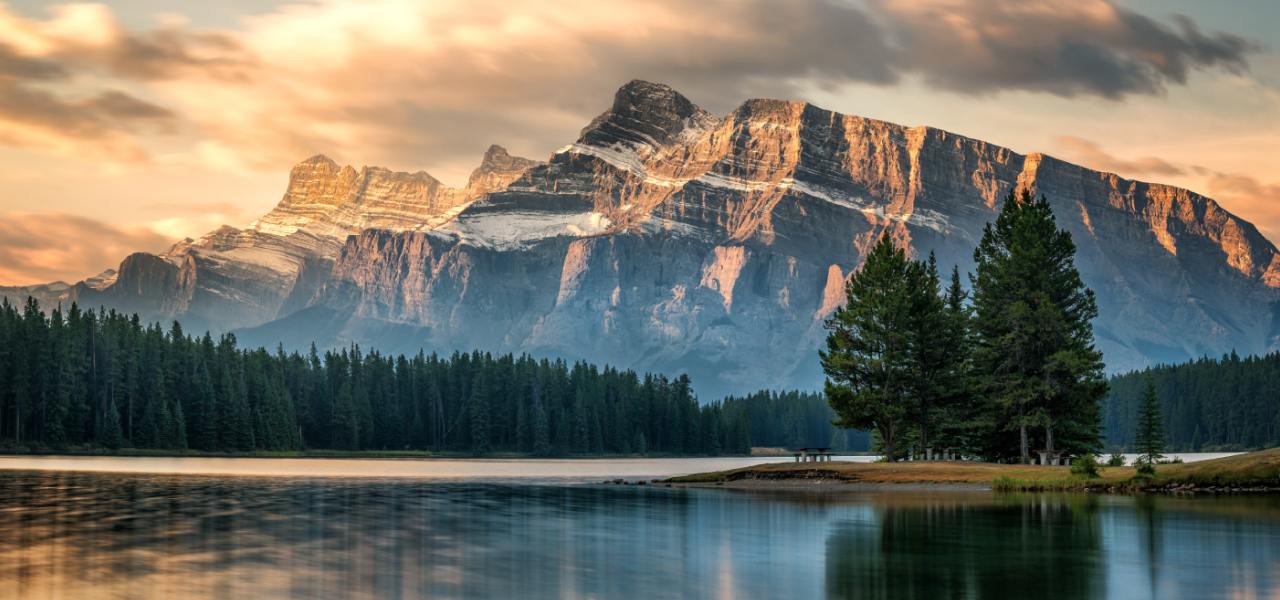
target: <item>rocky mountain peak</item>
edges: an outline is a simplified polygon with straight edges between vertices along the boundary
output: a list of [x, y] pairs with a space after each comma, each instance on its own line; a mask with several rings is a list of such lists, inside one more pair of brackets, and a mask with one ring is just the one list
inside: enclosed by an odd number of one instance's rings
[[481, 164], [474, 170], [471, 176], [472, 180], [481, 175], [490, 173], [515, 171], [522, 170], [540, 163], [536, 160], [511, 155], [504, 147], [494, 144], [487, 149], [482, 158]]
[[322, 154], [316, 154], [302, 161], [295, 167], [308, 166], [321, 166], [338, 167], [338, 164], [332, 159], [326, 155]]
[[472, 172], [462, 193], [467, 202], [489, 193], [502, 190], [519, 178], [529, 169], [543, 163], [531, 159], [510, 155], [506, 149], [501, 146], [494, 144], [487, 149], [479, 166]]
[[698, 132], [714, 126], [719, 119], [693, 103], [670, 86], [638, 80], [634, 80], [619, 88], [610, 109], [596, 118], [581, 132], [579, 143], [595, 146], [606, 147], [620, 144], [635, 147], [647, 146], [653, 148], [667, 145], [688, 137], [690, 133]]

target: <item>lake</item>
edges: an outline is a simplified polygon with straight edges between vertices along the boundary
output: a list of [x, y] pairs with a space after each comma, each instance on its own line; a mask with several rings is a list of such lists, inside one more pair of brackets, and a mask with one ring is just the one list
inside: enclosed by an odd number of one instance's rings
[[1274, 598], [1280, 596], [1280, 500], [1273, 497], [1206, 497], [1002, 494], [952, 491], [878, 492], [752, 491], [599, 485], [606, 476], [655, 476], [731, 466], [736, 459], [529, 461], [336, 461], [309, 459], [0, 458], [0, 598], [409, 598], [422, 597], [601, 598], [624, 597], [818, 598]]

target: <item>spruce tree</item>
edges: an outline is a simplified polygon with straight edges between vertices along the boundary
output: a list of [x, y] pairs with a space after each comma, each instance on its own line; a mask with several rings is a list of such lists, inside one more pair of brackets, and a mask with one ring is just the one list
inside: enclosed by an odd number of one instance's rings
[[[1032, 427], [1043, 430], [1042, 448], [1051, 453], [1061, 449], [1074, 453], [1093, 452], [1100, 444], [1099, 400], [1107, 391], [1101, 354], [1095, 349], [1090, 321], [1098, 315], [1094, 295], [1083, 283], [1074, 265], [1075, 246], [1068, 231], [1058, 229], [1048, 200], [1025, 191], [1018, 195], [1010, 192], [995, 222], [987, 225], [975, 253], [976, 273], [973, 280], [974, 335], [974, 374], [989, 402], [989, 442], [982, 451], [994, 458], [1015, 457], [1029, 463]], [[1017, 432], [1017, 440], [1006, 444], [1005, 433]]]
[[110, 400], [107, 405], [103, 419], [101, 442], [104, 446], [110, 449], [119, 449], [123, 444], [123, 438], [119, 410], [114, 400]]
[[942, 404], [942, 426], [939, 431], [942, 447], [960, 451], [971, 451], [974, 447], [975, 430], [980, 429], [978, 412], [975, 407], [971, 381], [972, 362], [971, 311], [967, 303], [968, 295], [962, 285], [958, 267], [953, 267], [948, 287], [944, 294], [945, 332], [941, 342], [946, 349], [945, 354], [951, 358], [947, 365]]
[[1135, 448], [1139, 454], [1138, 461], [1152, 467], [1163, 457], [1164, 445], [1163, 425], [1160, 406], [1153, 381], [1148, 376], [1139, 408], [1135, 436]]
[[[913, 299], [913, 328], [910, 339], [912, 361], [915, 370], [913, 391], [918, 405], [914, 434], [921, 452], [953, 445], [955, 405], [963, 400], [963, 380], [966, 375], [969, 349], [964, 333], [967, 326], [963, 290], [950, 289], [944, 292], [932, 252], [927, 261], [919, 265], [907, 292]], [[953, 271], [953, 286], [957, 285], [958, 271]]]
[[353, 450], [358, 449], [360, 445], [360, 436], [359, 425], [354, 404], [351, 380], [344, 380], [335, 395], [333, 413], [333, 424], [331, 432], [331, 443], [335, 448]]
[[543, 384], [536, 378], [531, 387], [531, 397], [533, 416], [532, 429], [532, 449], [534, 454], [538, 456], [545, 456], [550, 454], [552, 449], [549, 427], [549, 422], [543, 396]]
[[490, 436], [489, 383], [485, 374], [482, 370], [477, 373], [472, 383], [468, 403], [468, 415], [470, 422], [470, 447], [473, 452], [480, 454], [491, 451]]
[[873, 430], [878, 436], [887, 461], [896, 460], [913, 419], [919, 414], [920, 406], [914, 390], [918, 370], [913, 359], [916, 303], [912, 290], [921, 280], [920, 265], [908, 260], [903, 250], [896, 248], [887, 233], [870, 251], [862, 268], [854, 273], [846, 285], [847, 302], [827, 320], [827, 349], [819, 353], [826, 377], [826, 396], [838, 416], [838, 426]]

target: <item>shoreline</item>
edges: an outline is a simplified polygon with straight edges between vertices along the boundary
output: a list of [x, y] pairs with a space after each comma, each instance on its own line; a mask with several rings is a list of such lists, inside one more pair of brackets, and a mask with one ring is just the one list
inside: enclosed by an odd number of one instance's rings
[[[758, 459], [762, 460], [791, 458], [793, 454], [717, 454], [713, 455], [653, 453], [639, 454], [597, 454], [583, 455], [567, 454], [539, 455], [515, 452], [494, 452], [482, 454], [463, 452], [419, 450], [339, 450], [323, 449], [272, 451], [222, 452], [195, 450], [176, 450], [123, 448], [112, 451], [100, 448], [19, 450], [11, 448], [0, 448], [0, 458], [71, 457], [131, 458], [192, 458], [307, 459], [442, 460], [607, 460], [634, 459]], [[839, 454], [845, 458], [872, 457], [876, 455], [862, 453]]]
[[826, 463], [769, 463], [722, 471], [700, 473], [669, 478], [660, 482], [664, 485], [701, 488], [846, 490], [856, 488], [910, 491], [922, 489], [968, 491], [983, 489], [994, 491], [1116, 493], [1150, 492], [1157, 493], [1280, 493], [1280, 447], [1193, 463], [1159, 464], [1154, 475], [1139, 475], [1133, 467], [1099, 467], [1095, 477], [1072, 474], [1070, 467], [985, 463], [962, 461], [922, 461], [887, 463], [863, 463], [835, 461]]
[[728, 482], [701, 483], [693, 482], [685, 483], [663, 481], [660, 485], [678, 488], [693, 489], [719, 489], [757, 491], [791, 491], [836, 492], [986, 492], [993, 491], [993, 485], [975, 482], [907, 482], [899, 483], [877, 482], [861, 482], [827, 478], [808, 478], [804, 479], [747, 479]]

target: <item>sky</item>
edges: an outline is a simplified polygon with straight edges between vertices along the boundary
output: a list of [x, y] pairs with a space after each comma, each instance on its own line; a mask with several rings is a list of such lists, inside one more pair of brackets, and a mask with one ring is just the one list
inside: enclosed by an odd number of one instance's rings
[[132, 251], [159, 251], [182, 237], [197, 237], [223, 224], [244, 226], [279, 202], [291, 165], [320, 152], [344, 163], [426, 172], [459, 186], [490, 144], [498, 143], [514, 153], [543, 160], [609, 105], [615, 89], [632, 78], [668, 83], [711, 112], [724, 115], [747, 98], [803, 99], [832, 110], [912, 125], [931, 125], [1026, 152], [1038, 151], [1123, 176], [1178, 185], [1210, 196], [1280, 241], [1280, 3], [1272, 0], [1019, 0], [690, 0], [521, 2], [480, 0], [252, 1], [191, 3], [139, 0], [100, 4], [0, 0], [0, 258], [0, 286], [78, 280], [111, 267]]

